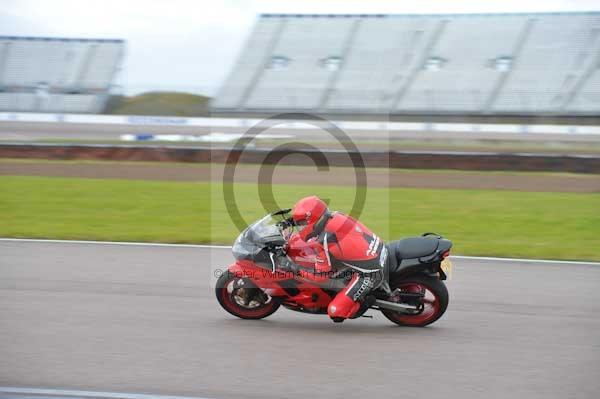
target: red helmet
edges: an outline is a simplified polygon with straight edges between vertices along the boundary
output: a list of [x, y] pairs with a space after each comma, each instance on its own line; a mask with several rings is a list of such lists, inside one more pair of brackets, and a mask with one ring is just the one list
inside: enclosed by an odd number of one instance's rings
[[294, 206], [292, 212], [292, 217], [298, 229], [300, 237], [305, 241], [312, 236], [318, 236], [325, 226], [324, 222], [328, 219], [330, 214], [326, 203], [316, 196], [309, 196], [298, 201]]

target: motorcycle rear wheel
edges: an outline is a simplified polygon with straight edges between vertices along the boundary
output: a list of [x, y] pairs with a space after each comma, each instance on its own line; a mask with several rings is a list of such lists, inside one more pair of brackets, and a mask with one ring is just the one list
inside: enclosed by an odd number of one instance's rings
[[425, 275], [418, 274], [399, 279], [390, 281], [390, 287], [393, 292], [398, 288], [405, 292], [414, 293], [421, 293], [425, 295], [421, 301], [423, 306], [420, 312], [416, 312], [413, 314], [402, 313], [390, 310], [383, 309], [381, 310], [385, 317], [398, 325], [416, 327], [423, 327], [432, 323], [439, 319], [445, 312], [447, 308], [449, 300], [448, 290], [443, 282], [437, 278]]
[[[263, 293], [259, 288], [236, 288], [235, 285], [242, 279], [238, 278], [233, 275], [228, 273], [223, 273], [216, 282], [215, 291], [216, 297], [221, 306], [228, 312], [233, 315], [243, 319], [261, 319], [270, 316], [279, 308], [280, 304], [272, 298]], [[253, 300], [248, 303], [244, 304], [239, 295], [236, 295], [240, 289], [247, 290], [246, 295], [253, 296], [267, 297], [267, 301]]]

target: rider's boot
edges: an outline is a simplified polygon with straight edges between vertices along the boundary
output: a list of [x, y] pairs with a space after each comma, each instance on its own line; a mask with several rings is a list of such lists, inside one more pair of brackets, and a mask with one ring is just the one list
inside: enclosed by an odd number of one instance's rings
[[349, 318], [354, 319], [362, 316], [370, 307], [374, 305], [376, 300], [375, 296], [371, 295], [368, 295], [361, 303], [359, 308], [354, 315]]
[[353, 315], [359, 310], [360, 306], [358, 302], [353, 301], [353, 299], [347, 296], [344, 291], [342, 291], [336, 295], [336, 297], [332, 300], [328, 306], [328, 314], [331, 319], [335, 322], [340, 322], [347, 318], [349, 318]]

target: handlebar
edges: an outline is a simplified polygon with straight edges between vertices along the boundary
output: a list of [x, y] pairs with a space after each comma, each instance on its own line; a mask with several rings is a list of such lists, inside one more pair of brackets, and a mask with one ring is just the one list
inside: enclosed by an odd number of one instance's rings
[[284, 215], [290, 212], [291, 212], [292, 209], [290, 208], [286, 208], [288, 209], [282, 209], [271, 214], [274, 216]]
[[295, 222], [293, 221], [292, 217], [289, 217], [277, 223], [278, 227], [283, 230], [289, 227], [293, 227], [295, 226]]

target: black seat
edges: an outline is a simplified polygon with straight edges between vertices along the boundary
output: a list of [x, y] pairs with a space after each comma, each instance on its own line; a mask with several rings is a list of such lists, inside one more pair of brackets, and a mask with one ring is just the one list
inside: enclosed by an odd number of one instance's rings
[[452, 242], [439, 236], [429, 235], [431, 236], [412, 237], [392, 242], [388, 244], [389, 255], [388, 270], [390, 278], [396, 275], [424, 272], [429, 274], [433, 274], [437, 273], [437, 269], [431, 265], [442, 260], [442, 254], [450, 250], [452, 246]]
[[417, 258], [432, 255], [438, 248], [440, 240], [436, 237], [411, 237], [392, 242], [389, 245], [391, 254], [394, 254], [397, 260]]

